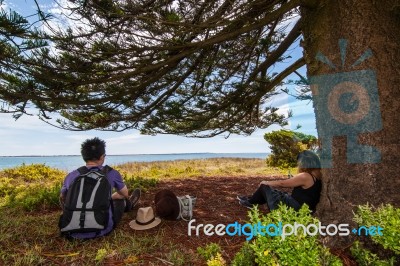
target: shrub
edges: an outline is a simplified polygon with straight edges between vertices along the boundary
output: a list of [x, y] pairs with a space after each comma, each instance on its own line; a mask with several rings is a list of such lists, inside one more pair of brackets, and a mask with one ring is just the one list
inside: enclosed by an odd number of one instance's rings
[[51, 186], [43, 186], [39, 184], [33, 184], [27, 187], [17, 186], [11, 195], [7, 197], [7, 205], [11, 207], [21, 207], [26, 210], [30, 211], [41, 208], [42, 209], [59, 205], [59, 197], [62, 184], [58, 183]]
[[132, 172], [136, 172], [131, 169], [127, 169], [131, 172], [129, 172], [122, 167], [120, 166], [113, 166], [113, 168], [119, 172], [123, 178], [124, 181], [126, 185], [129, 189], [139, 188], [143, 191], [149, 190], [148, 189], [156, 186], [159, 180], [159, 178], [153, 177], [143, 177], [142, 173], [139, 173], [131, 174]]
[[[395, 208], [390, 204], [379, 206], [381, 207], [374, 209], [371, 205], [365, 205], [360, 206], [359, 205], [353, 220], [361, 226], [369, 227], [374, 226], [383, 228], [382, 235], [371, 235], [369, 236], [372, 241], [392, 251], [399, 256], [400, 252], [400, 208]], [[374, 265], [378, 266], [395, 265], [395, 257], [392, 257], [388, 260], [383, 260], [376, 254], [375, 254], [363, 247], [362, 243], [356, 241], [351, 248], [351, 253], [355, 258], [359, 265]]]
[[148, 189], [156, 186], [158, 182], [158, 179], [154, 178], [146, 178], [140, 177], [128, 176], [124, 178], [124, 181], [126, 185], [129, 189], [139, 188], [143, 191], [147, 191]]
[[314, 136], [288, 130], [280, 130], [264, 134], [264, 138], [270, 145], [271, 153], [268, 157], [266, 162], [269, 166], [276, 167], [285, 168], [296, 167], [297, 162], [296, 161], [297, 156], [301, 151], [309, 149], [315, 149], [317, 144], [317, 140]]
[[232, 266], [251, 266], [255, 265], [255, 258], [253, 250], [250, 245], [249, 242], [245, 242], [244, 244], [238, 253], [235, 254], [234, 258], [231, 263]]
[[350, 249], [351, 253], [356, 260], [359, 266], [394, 266], [395, 264], [395, 258], [393, 257], [390, 259], [386, 261], [387, 260], [382, 260], [375, 254], [364, 248], [360, 242], [359, 241], [355, 241]]
[[38, 182], [40, 181], [45, 182], [60, 181], [65, 176], [65, 172], [45, 165], [46, 164], [33, 164], [27, 165], [23, 164], [17, 167], [4, 169], [0, 173], [1, 178], [9, 178], [14, 180], [19, 183], [26, 182], [30, 183], [31, 182]]
[[212, 259], [207, 260], [207, 266], [225, 266], [226, 264], [225, 260], [223, 259], [221, 254], [218, 252], [215, 256], [215, 257], [210, 258]]
[[[336, 257], [330, 254], [329, 250], [318, 242], [317, 235], [313, 236], [306, 236], [300, 228], [297, 235], [293, 234], [285, 237], [284, 239], [278, 235], [274, 237], [257, 235], [250, 245], [254, 251], [255, 257], [255, 262], [259, 265], [335, 265], [342, 265], [341, 261]], [[257, 208], [253, 208], [249, 215], [252, 224], [258, 224], [259, 222], [264, 225], [274, 224], [278, 225], [281, 221], [282, 225], [298, 223], [306, 226], [310, 224], [318, 225], [319, 222], [317, 218], [312, 217], [307, 206], [305, 204], [297, 213], [294, 209], [281, 204], [278, 209], [272, 211], [267, 215], [261, 215]], [[278, 233], [271, 230], [269, 231], [272, 233]]]
[[354, 221], [361, 225], [369, 227], [372, 226], [379, 226], [383, 228], [383, 236], [376, 235], [371, 237], [372, 241], [381, 245], [385, 248], [391, 250], [397, 254], [400, 254], [400, 208], [395, 208], [389, 204], [387, 205], [383, 205], [374, 211], [371, 205], [363, 205], [358, 207], [357, 211], [354, 217]]
[[216, 243], [211, 243], [203, 247], [199, 247], [198, 246], [197, 251], [202, 258], [207, 261], [210, 260], [211, 260], [216, 257], [219, 252], [220, 255], [221, 251], [221, 247]]
[[13, 182], [13, 178], [5, 177], [1, 177], [0, 175], [0, 197], [3, 197], [10, 194], [13, 191], [14, 187]]
[[0, 188], [1, 206], [18, 207], [28, 210], [33, 210], [39, 208], [44, 208], [58, 205], [58, 202], [62, 181], [66, 173], [57, 169], [52, 168], [43, 164], [36, 164], [26, 165], [24, 164], [14, 168], [5, 169], [0, 172]]

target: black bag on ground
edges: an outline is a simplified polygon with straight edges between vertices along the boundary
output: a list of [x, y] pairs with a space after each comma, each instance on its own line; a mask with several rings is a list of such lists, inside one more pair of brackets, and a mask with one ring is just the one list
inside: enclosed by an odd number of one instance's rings
[[110, 213], [109, 212], [111, 201], [111, 187], [107, 179], [107, 173], [112, 169], [108, 166], [106, 166], [101, 170], [96, 168], [88, 170], [85, 166], [78, 169], [80, 174], [72, 183], [68, 189], [67, 192], [63, 208], [63, 213], [60, 218], [59, 223], [59, 227], [62, 235], [68, 236], [71, 233], [99, 232], [107, 227]]

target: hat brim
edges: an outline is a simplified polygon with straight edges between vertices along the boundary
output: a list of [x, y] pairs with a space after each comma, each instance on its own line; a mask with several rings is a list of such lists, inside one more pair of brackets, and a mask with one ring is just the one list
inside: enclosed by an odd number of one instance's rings
[[135, 230], [145, 230], [153, 228], [160, 224], [161, 220], [160, 218], [156, 217], [155, 217], [154, 221], [149, 224], [143, 225], [138, 224], [135, 220], [130, 221], [129, 224], [130, 227]]

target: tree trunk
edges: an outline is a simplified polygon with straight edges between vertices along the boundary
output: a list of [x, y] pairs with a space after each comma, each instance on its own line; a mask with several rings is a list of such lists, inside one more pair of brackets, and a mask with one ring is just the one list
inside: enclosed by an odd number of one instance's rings
[[[317, 210], [317, 214], [323, 224], [336, 223], [349, 223], [353, 225], [352, 218], [356, 206], [368, 203], [377, 206], [388, 203], [400, 207], [400, 88], [400, 5], [391, 0], [376, 1], [370, 0], [325, 0], [314, 1], [315, 5], [302, 7], [303, 31], [304, 40], [303, 44], [314, 101], [318, 134], [322, 140], [325, 162], [329, 168], [323, 170], [324, 177], [322, 197]], [[325, 239], [328, 246], [343, 246], [348, 244], [353, 238], [332, 237]], [[355, 64], [368, 48], [372, 51], [372, 55], [368, 53]], [[329, 167], [329, 152], [332, 152], [332, 165]], [[326, 57], [332, 63], [330, 67]], [[325, 60], [321, 54], [325, 55]]]

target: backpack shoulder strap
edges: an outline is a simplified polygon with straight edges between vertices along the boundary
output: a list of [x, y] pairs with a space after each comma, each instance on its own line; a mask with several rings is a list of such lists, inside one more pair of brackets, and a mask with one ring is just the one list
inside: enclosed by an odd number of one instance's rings
[[106, 165], [102, 168], [101, 172], [108, 178], [108, 174], [112, 169], [113, 171], [113, 168], [107, 165]]
[[[85, 166], [83, 166], [77, 169], [77, 171], [82, 175], [86, 174], [86, 173], [90, 172], [91, 169], [89, 169]], [[102, 170], [99, 171], [103, 173], [103, 174], [107, 176], [108, 172], [109, 172], [114, 169], [113, 168], [107, 165], [105, 165]]]
[[105, 165], [102, 170], [106, 173], [110, 172], [110, 171], [114, 169], [108, 165]]
[[83, 166], [77, 169], [77, 170], [80, 174], [81, 175], [85, 174], [89, 172], [89, 169], [85, 166]]

